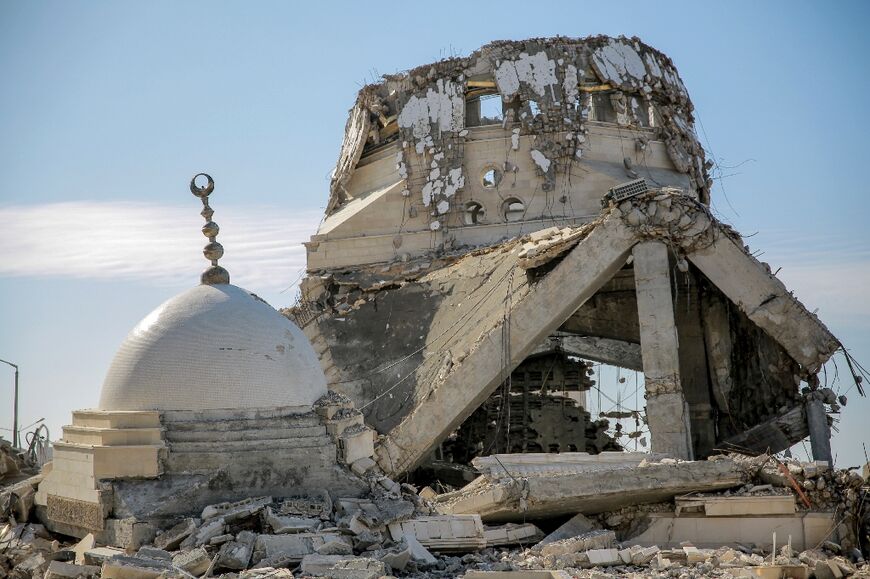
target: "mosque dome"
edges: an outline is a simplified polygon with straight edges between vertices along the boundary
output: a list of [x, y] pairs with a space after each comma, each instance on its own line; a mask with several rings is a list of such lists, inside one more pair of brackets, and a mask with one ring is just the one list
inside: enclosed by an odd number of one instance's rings
[[116, 354], [103, 384], [99, 405], [101, 410], [196, 410], [309, 406], [326, 393], [326, 381], [317, 356], [307, 338], [299, 328], [263, 301], [241, 288], [228, 284], [202, 284], [170, 299], [146, 316], [128, 335]]
[[[215, 185], [211, 176], [200, 173], [191, 180], [190, 189], [203, 203], [202, 216], [207, 220], [201, 231], [209, 240], [202, 253], [212, 264], [201, 276], [202, 284], [168, 300], [143, 319], [124, 340], [114, 358], [102, 387], [99, 409], [110, 411], [163, 410], [208, 410], [258, 408], [309, 407], [327, 392], [325, 376], [313, 347], [299, 328], [257, 296], [229, 283], [229, 273], [217, 263], [225, 250], [216, 240], [220, 228], [211, 220], [214, 212], [207, 201]], [[202, 187], [196, 183], [200, 176], [208, 181]]]

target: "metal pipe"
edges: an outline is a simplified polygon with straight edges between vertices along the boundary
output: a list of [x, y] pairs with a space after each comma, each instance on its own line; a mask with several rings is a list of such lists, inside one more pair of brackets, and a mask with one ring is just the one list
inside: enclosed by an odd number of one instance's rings
[[0, 361], [13, 367], [15, 371], [14, 376], [14, 391], [13, 420], [13, 439], [12, 444], [13, 448], [19, 448], [18, 416], [18, 396], [19, 374], [19, 369], [18, 365], [6, 360], [0, 359]]

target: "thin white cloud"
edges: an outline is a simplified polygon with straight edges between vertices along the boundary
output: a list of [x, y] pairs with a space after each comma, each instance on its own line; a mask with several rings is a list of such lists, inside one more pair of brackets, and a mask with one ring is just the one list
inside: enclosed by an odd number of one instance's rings
[[[0, 276], [70, 277], [96, 279], [138, 279], [160, 284], [187, 284], [196, 280], [207, 264], [200, 251], [206, 241], [199, 231], [203, 222], [196, 203], [164, 205], [146, 203], [81, 201], [75, 202], [0, 207]], [[769, 262], [777, 274], [810, 310], [818, 309], [822, 319], [853, 325], [870, 321], [870, 301], [865, 296], [865, 288], [870, 287], [870, 244], [860, 244], [851, 234], [827, 232], [810, 235], [803, 232], [768, 230], [745, 240], [762, 253], [759, 258]], [[322, 214], [316, 211], [292, 211], [284, 207], [251, 207], [218, 205], [214, 218], [221, 226], [219, 240], [227, 251], [221, 262], [231, 273], [233, 282], [256, 291], [279, 292], [295, 283], [306, 265], [303, 243], [316, 229]]]
[[[0, 276], [67, 277], [90, 279], [138, 279], [160, 284], [190, 283], [209, 265], [200, 251], [207, 241], [199, 230], [203, 223], [197, 204], [162, 205], [147, 203], [83, 201], [34, 205], [0, 206]], [[321, 213], [313, 211], [290, 211], [286, 208], [218, 206], [213, 219], [222, 227], [217, 240], [225, 247], [225, 256], [219, 262], [230, 271], [233, 283], [268, 291], [279, 291], [294, 283], [305, 266], [305, 251], [302, 245], [316, 229]]]

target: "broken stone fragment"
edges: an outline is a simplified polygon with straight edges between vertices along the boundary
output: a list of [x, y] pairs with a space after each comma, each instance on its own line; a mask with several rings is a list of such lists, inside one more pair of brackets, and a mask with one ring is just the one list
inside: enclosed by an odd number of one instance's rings
[[264, 516], [265, 521], [271, 529], [274, 534], [286, 534], [306, 532], [311, 532], [315, 531], [321, 522], [319, 518], [302, 517], [277, 515], [267, 506]]
[[600, 525], [594, 522], [582, 514], [578, 513], [538, 543], [538, 547], [557, 541], [577, 536], [591, 531], [600, 529]]
[[411, 550], [407, 547], [404, 548], [396, 548], [389, 550], [370, 553], [371, 555], [384, 563], [393, 571], [401, 572], [405, 570], [408, 564], [411, 560]]
[[363, 457], [351, 463], [351, 470], [356, 474], [361, 477], [365, 476], [370, 471], [376, 468], [376, 464], [371, 457]]
[[404, 544], [406, 544], [412, 559], [419, 562], [430, 565], [433, 565], [437, 563], [437, 559], [420, 543], [414, 535], [408, 534], [403, 537]]
[[353, 548], [351, 540], [347, 537], [335, 534], [326, 537], [323, 544], [315, 548], [315, 553], [322, 555], [338, 555], [345, 556], [353, 554]]
[[230, 541], [223, 544], [219, 552], [216, 567], [234, 570], [243, 570], [248, 567], [253, 551], [254, 544], [256, 540], [256, 534], [250, 531], [242, 531], [237, 536], [235, 541]]
[[616, 536], [614, 532], [609, 530], [596, 530], [574, 537], [553, 542], [548, 544], [541, 548], [542, 555], [547, 556], [555, 556], [581, 552], [582, 551], [611, 549], [616, 540]]
[[23, 578], [32, 577], [41, 577], [49, 565], [49, 562], [42, 552], [36, 552], [26, 558], [15, 566], [13, 570], [13, 574]]
[[191, 518], [187, 518], [163, 533], [157, 536], [154, 540], [154, 546], [160, 549], [171, 551], [176, 550], [185, 539], [195, 532], [199, 523], [196, 519]]
[[46, 571], [43, 579], [90, 579], [99, 577], [101, 569], [99, 566], [83, 565], [79, 565], [58, 561], [52, 561], [49, 565]]
[[379, 530], [367, 530], [355, 536], [353, 539], [354, 548], [359, 551], [363, 551], [380, 544], [383, 543], [384, 538], [383, 533]]
[[87, 565], [102, 565], [107, 560], [119, 555], [124, 555], [126, 551], [113, 547], [94, 547], [83, 552], [83, 563]]
[[384, 575], [386, 571], [384, 563], [373, 559], [338, 556], [310, 555], [303, 558], [300, 569], [305, 576], [320, 576], [338, 579], [376, 579]]
[[223, 518], [225, 522], [231, 523], [251, 517], [257, 514], [261, 511], [268, 505], [272, 503], [272, 496], [245, 499], [240, 501], [222, 503], [205, 507], [201, 515], [203, 522], [218, 517]]
[[181, 548], [186, 549], [192, 547], [198, 547], [208, 543], [213, 538], [225, 533], [226, 525], [222, 517], [217, 519], [213, 519], [202, 524], [195, 532], [191, 534], [180, 544]]
[[136, 557], [142, 558], [171, 561], [173, 557], [173, 555], [167, 551], [158, 548], [146, 546], [141, 546], [136, 554]]
[[255, 541], [252, 559], [255, 565], [266, 559], [273, 561], [279, 560], [283, 558], [294, 563], [301, 561], [304, 556], [316, 553], [316, 549], [331, 541], [349, 540], [336, 533], [300, 533], [285, 535], [259, 535]]
[[647, 564], [658, 555], [660, 549], [656, 546], [646, 547], [648, 548], [636, 547], [631, 547], [631, 563], [638, 566]]
[[173, 566], [186, 572], [198, 576], [205, 572], [209, 567], [211, 562], [211, 558], [203, 546], [184, 552], [178, 554], [173, 557], [171, 562]]
[[293, 573], [288, 569], [284, 568], [263, 567], [240, 572], [238, 576], [239, 579], [293, 579], [294, 577]]
[[74, 557], [74, 561], [76, 565], [83, 565], [85, 561], [85, 553], [89, 550], [94, 548], [95, 544], [95, 536], [91, 533], [89, 533], [79, 541], [72, 549], [75, 554]]
[[103, 562], [101, 570], [101, 578], [106, 579], [177, 579], [186, 577], [183, 572], [175, 568], [171, 561], [165, 561], [132, 557], [124, 555], [117, 555]]

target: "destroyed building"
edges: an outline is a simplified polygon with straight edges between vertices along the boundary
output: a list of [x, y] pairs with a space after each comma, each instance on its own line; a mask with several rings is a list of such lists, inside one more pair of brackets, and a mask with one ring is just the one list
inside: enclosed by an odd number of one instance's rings
[[[829, 416], [846, 403], [820, 382], [817, 374], [841, 344], [744, 245], [740, 235], [711, 215], [709, 165], [694, 133], [691, 101], [670, 59], [634, 38], [560, 38], [491, 43], [470, 55], [423, 66], [362, 88], [350, 115], [323, 222], [307, 244], [308, 274], [301, 284], [301, 301], [281, 315], [254, 294], [230, 284], [208, 201], [215, 182], [200, 173], [189, 187], [203, 202], [206, 269], [200, 285], [169, 300], [143, 319], [120, 346], [103, 384], [98, 409], [77, 410], [40, 473], [0, 488], [0, 575], [21, 579], [292, 578], [313, 576], [376, 579], [390, 574], [419, 577], [695, 577], [866, 577], [870, 534], [867, 482], [855, 472], [832, 468]], [[643, 373], [644, 408], [589, 416], [588, 403], [594, 362]], [[649, 430], [653, 452], [625, 452], [606, 419], [631, 419]], [[804, 463], [775, 455], [809, 435], [815, 460]], [[444, 493], [406, 482], [439, 477]]]
[[818, 371], [842, 345], [749, 250], [739, 235], [710, 212], [711, 166], [695, 134], [692, 102], [670, 58], [637, 39], [602, 37], [492, 42], [468, 56], [424, 65], [362, 88], [350, 112], [323, 222], [307, 244], [308, 276], [302, 281], [300, 304], [286, 312], [313, 342], [331, 387], [350, 396], [379, 434], [377, 462], [388, 473], [400, 475], [444, 454], [444, 444], [473, 432], [476, 439], [464, 442], [463, 460], [472, 458], [469, 446], [492, 452], [493, 436], [476, 426], [485, 414], [506, 439], [499, 451], [602, 450], [576, 442], [575, 416], [565, 416], [563, 427], [545, 418], [550, 434], [536, 439], [530, 399], [539, 410], [553, 403], [545, 388], [534, 394], [512, 381], [542, 348], [552, 347], [584, 359], [644, 372], [645, 414], [653, 450], [691, 461], [728, 448], [754, 453], [783, 451], [810, 434], [815, 458], [830, 460], [830, 412], [840, 407], [832, 392], [819, 388]]

